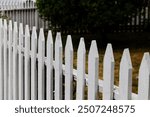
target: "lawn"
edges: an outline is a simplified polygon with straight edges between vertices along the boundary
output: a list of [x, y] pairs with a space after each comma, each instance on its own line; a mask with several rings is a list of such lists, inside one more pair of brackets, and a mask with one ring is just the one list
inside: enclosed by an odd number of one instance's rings
[[[130, 51], [131, 59], [133, 68], [132, 73], [133, 80], [132, 83], [132, 91], [135, 93], [139, 92], [138, 91], [138, 77], [139, 69], [144, 52], [149, 52], [150, 48], [150, 34], [148, 33], [125, 33], [121, 34], [114, 34], [108, 35], [108, 42], [106, 43], [112, 43], [115, 60], [115, 79], [114, 81], [115, 85], [119, 85], [119, 68], [122, 55], [124, 48], [128, 47]], [[103, 45], [103, 47], [100, 46], [99, 43], [102, 44], [101, 43], [97, 41], [98, 45], [98, 47], [102, 47], [100, 48], [99, 49], [99, 58], [100, 56], [99, 63], [99, 78], [102, 79], [103, 79], [103, 59], [105, 51], [106, 45]], [[77, 58], [77, 49], [79, 41], [79, 35], [78, 37], [73, 37], [74, 51], [75, 49], [74, 56], [74, 67], [76, 70]], [[87, 64], [88, 56], [88, 52], [91, 40], [92, 40], [95, 38], [93, 38], [90, 40], [87, 40], [88, 36], [86, 38], [85, 36], [85, 41], [87, 50], [86, 65], [86, 74], [88, 70]], [[62, 43], [65, 45], [65, 42]], [[74, 39], [77, 38], [78, 38], [78, 39]]]

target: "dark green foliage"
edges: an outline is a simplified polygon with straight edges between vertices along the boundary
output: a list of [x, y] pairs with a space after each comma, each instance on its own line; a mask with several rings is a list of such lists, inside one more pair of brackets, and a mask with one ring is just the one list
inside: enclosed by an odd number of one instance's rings
[[148, 4], [147, 1], [149, 0], [37, 0], [37, 2], [36, 2], [40, 15], [46, 20], [52, 21], [51, 22], [51, 29], [56, 27], [56, 25], [60, 29], [73, 31], [76, 30], [86, 30], [95, 32], [96, 31], [102, 31], [100, 32], [113, 30], [112, 26], [113, 27], [115, 27], [126, 22], [130, 20], [129, 16], [133, 15], [140, 11], [136, 9], [140, 9]]

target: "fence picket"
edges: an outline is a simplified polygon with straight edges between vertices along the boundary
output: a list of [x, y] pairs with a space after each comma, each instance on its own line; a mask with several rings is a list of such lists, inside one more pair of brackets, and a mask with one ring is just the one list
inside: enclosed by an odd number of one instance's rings
[[131, 99], [132, 89], [132, 65], [130, 56], [129, 49], [125, 49], [123, 53], [123, 54], [120, 65], [120, 69], [119, 78], [120, 78], [119, 83], [119, 91], [120, 99], [125, 100], [129, 100]]
[[4, 68], [3, 63], [3, 25], [1, 17], [0, 20], [0, 100], [4, 99], [4, 69], [3, 66]]
[[145, 52], [140, 66], [139, 72], [139, 76], [138, 89], [138, 99], [141, 100], [146, 100], [150, 99], [150, 56], [148, 52], [146, 54]]
[[97, 45], [95, 40], [93, 40], [91, 44], [91, 45], [88, 57], [88, 100], [93, 100], [97, 99], [98, 89], [98, 81], [99, 65], [99, 57]]
[[9, 38], [8, 36], [9, 40], [9, 53], [8, 58], [9, 56], [9, 60], [8, 64], [9, 62], [8, 68], [9, 72], [8, 75], [9, 73], [8, 77], [9, 75], [8, 80], [9, 80], [8, 82], [9, 86], [8, 84], [9, 90], [8, 88], [9, 93], [8, 94], [9, 100], [12, 100], [13, 98], [13, 63], [12, 54], [13, 56], [12, 51], [12, 40], [13, 34], [12, 30], [13, 32], [12, 27], [12, 22], [10, 19], [9, 24]]
[[46, 99], [48, 100], [52, 100], [53, 98], [53, 43], [52, 32], [50, 31], [48, 32], [47, 43], [47, 80], [46, 81], [47, 85], [45, 86], [47, 86], [46, 91]]
[[29, 59], [30, 55], [29, 57], [30, 47], [30, 36], [29, 27], [30, 26], [26, 25], [25, 30], [25, 100], [29, 100], [30, 98], [30, 57]]
[[65, 50], [65, 100], [72, 100], [73, 98], [73, 48], [71, 35], [69, 35], [68, 34], [67, 39]]
[[43, 100], [45, 97], [45, 84], [44, 69], [44, 63], [45, 49], [45, 40], [43, 28], [41, 28], [40, 31], [38, 42], [38, 100]]
[[103, 80], [104, 78], [103, 87], [103, 99], [106, 100], [112, 100], [113, 98], [114, 81], [114, 58], [112, 46], [111, 44], [108, 44], [106, 50], [104, 57], [103, 68], [104, 69], [103, 72]]
[[19, 71], [18, 69], [19, 73], [19, 80], [18, 78], [19, 82], [19, 100], [23, 100], [24, 98], [24, 85], [23, 70], [23, 56], [22, 52], [23, 42], [23, 25], [24, 24], [20, 23], [19, 28]]
[[81, 38], [80, 41], [77, 53], [78, 58], [77, 56], [77, 86], [76, 99], [79, 100], [83, 100], [84, 98], [85, 83], [85, 63], [86, 57], [85, 56], [86, 52], [85, 47], [84, 38]]
[[55, 100], [61, 100], [62, 98], [62, 51], [63, 51], [62, 47], [61, 34], [59, 33], [58, 32], [56, 36], [55, 47]]
[[32, 40], [31, 45], [31, 98], [32, 100], [36, 100], [37, 98], [37, 79], [38, 81], [37, 76], [37, 70], [36, 65], [37, 67], [36, 61], [37, 47], [37, 36], [36, 27], [33, 27], [32, 31], [31, 42]]
[[13, 94], [13, 99], [16, 100], [17, 100], [19, 95], [18, 94], [18, 62], [17, 53], [17, 49], [18, 35], [18, 31], [17, 22], [14, 22], [13, 37], [13, 89], [14, 87]]
[[8, 28], [7, 27], [7, 22], [5, 18], [4, 23], [4, 99], [7, 100], [8, 98], [8, 62], [7, 49], [7, 32]]

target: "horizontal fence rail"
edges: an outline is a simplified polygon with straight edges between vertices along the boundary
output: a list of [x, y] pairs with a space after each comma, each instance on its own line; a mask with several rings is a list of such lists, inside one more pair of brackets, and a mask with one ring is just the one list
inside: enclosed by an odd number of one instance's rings
[[[145, 53], [140, 67], [139, 72], [138, 94], [132, 93], [132, 66], [129, 49], [124, 50], [120, 65], [119, 79], [119, 86], [114, 86], [114, 66], [115, 64], [112, 46], [111, 44], [108, 44], [105, 52], [103, 64], [103, 80], [100, 80], [98, 75], [99, 71], [99, 54], [97, 45], [95, 40], [91, 41], [91, 46], [88, 55], [88, 74], [85, 73], [86, 63], [86, 50], [84, 40], [85, 39], [81, 37], [77, 53], [77, 69], [73, 69], [74, 53], [71, 35], [68, 34], [65, 48], [62, 47], [61, 33], [57, 33], [55, 43], [53, 41], [52, 32], [48, 30], [48, 35], [45, 40], [44, 31], [42, 27], [40, 30], [39, 36], [36, 31], [36, 27], [33, 27], [31, 34], [27, 24], [24, 31], [23, 25], [21, 22], [18, 27], [17, 22], [14, 22], [0, 19], [0, 99], [19, 100], [60, 100], [64, 99], [69, 100], [75, 99], [80, 100], [86, 99], [85, 97], [90, 100], [94, 100], [98, 99], [98, 94], [101, 92], [103, 95], [102, 99], [107, 100], [117, 100], [121, 99], [126, 100], [133, 100], [142, 99], [149, 100], [150, 96], [150, 58], [149, 52]], [[63, 57], [65, 62], [63, 65]], [[63, 50], [66, 52], [63, 54]]]

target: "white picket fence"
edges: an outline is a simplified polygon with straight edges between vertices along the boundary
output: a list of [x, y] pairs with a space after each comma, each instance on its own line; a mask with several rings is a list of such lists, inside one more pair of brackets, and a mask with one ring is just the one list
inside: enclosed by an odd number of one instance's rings
[[[103, 99], [111, 100], [114, 99], [118, 100], [119, 99], [131, 100], [138, 99], [144, 99], [146, 100], [150, 98], [150, 57], [149, 53], [145, 53], [140, 67], [139, 74], [138, 94], [132, 93], [132, 65], [130, 56], [129, 49], [124, 50], [120, 65], [120, 78], [119, 87], [114, 85], [114, 65], [115, 63], [111, 43], [107, 46], [104, 58], [103, 67], [103, 79], [105, 80], [100, 80], [98, 75], [99, 71], [99, 55], [97, 45], [95, 40], [92, 41], [88, 56], [88, 74], [85, 74], [86, 62], [86, 51], [85, 47], [84, 38], [81, 37], [77, 53], [77, 70], [73, 69], [73, 59], [74, 53], [71, 36], [69, 34], [67, 37], [66, 45], [64, 50], [66, 54], [63, 54], [63, 46], [62, 48], [61, 34], [57, 33], [55, 42], [55, 46], [53, 43], [52, 31], [48, 31], [47, 42], [44, 35], [43, 27], [40, 30], [39, 37], [37, 37], [36, 27], [33, 27], [31, 36], [29, 31], [29, 27], [27, 24], [24, 32], [22, 22], [18, 27], [16, 22], [12, 23], [11, 19], [7, 24], [7, 20], [0, 19], [0, 99], [21, 100], [23, 99], [28, 100], [35, 100], [52, 99], [59, 100], [63, 99], [68, 100], [72, 100], [74, 95], [76, 100], [83, 100], [85, 96], [85, 88], [88, 87], [88, 99], [93, 100], [97, 99], [98, 93], [102, 92], [103, 96]], [[73, 86], [74, 82], [76, 82], [76, 90]], [[65, 66], [63, 63], [63, 55], [65, 59]]]
[[0, 14], [1, 12], [2, 16], [6, 16], [6, 17], [14, 22], [16, 21], [18, 24], [21, 23], [23, 24], [23, 27], [25, 27], [25, 25], [29, 25], [29, 29], [32, 30], [32, 27], [35, 26], [39, 31], [40, 27], [42, 27], [46, 30], [48, 30], [48, 21], [43, 21], [45, 20], [41, 19], [38, 12], [34, 1], [28, 0], [22, 0], [24, 1], [18, 0], [20, 1], [16, 0], [1, 0], [0, 3]]

